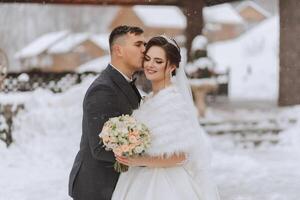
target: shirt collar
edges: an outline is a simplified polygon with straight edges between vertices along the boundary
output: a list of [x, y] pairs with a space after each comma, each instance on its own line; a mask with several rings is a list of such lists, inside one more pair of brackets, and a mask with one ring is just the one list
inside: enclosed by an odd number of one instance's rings
[[121, 71], [111, 64], [110, 64], [113, 68], [119, 72], [126, 80], [128, 82], [132, 82], [133, 80], [134, 79], [130, 78], [123, 73]]

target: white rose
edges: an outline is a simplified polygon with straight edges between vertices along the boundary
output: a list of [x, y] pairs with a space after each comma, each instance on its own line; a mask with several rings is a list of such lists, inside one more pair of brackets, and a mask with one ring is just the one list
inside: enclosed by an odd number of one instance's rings
[[136, 148], [135, 146], [134, 152], [138, 154], [143, 152], [143, 150], [144, 150], [142, 146], [137, 146]]

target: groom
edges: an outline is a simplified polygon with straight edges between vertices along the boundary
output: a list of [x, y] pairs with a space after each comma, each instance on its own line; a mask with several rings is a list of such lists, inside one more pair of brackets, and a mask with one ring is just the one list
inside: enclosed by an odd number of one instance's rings
[[75, 200], [110, 200], [119, 176], [114, 170], [113, 166], [115, 158], [113, 153], [105, 150], [98, 136], [102, 129], [103, 125], [109, 118], [119, 116], [123, 114], [131, 114], [133, 110], [138, 107], [141, 97], [136, 87], [132, 82], [132, 77], [133, 73], [141, 68], [145, 49], [145, 41], [142, 29], [138, 27], [126, 26], [118, 26], [111, 33], [109, 39], [111, 58], [111, 63], [91, 85], [87, 91], [83, 103], [82, 135], [80, 145], [80, 149], [75, 159], [69, 178], [69, 195]]

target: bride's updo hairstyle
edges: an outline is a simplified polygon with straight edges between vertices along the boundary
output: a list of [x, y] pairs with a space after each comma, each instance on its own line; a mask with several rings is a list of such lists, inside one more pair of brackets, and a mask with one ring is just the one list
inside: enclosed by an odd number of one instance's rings
[[[167, 65], [168, 63], [173, 64], [177, 67], [175, 68], [179, 68], [179, 64], [181, 60], [180, 49], [177, 43], [174, 39], [168, 38], [167, 36], [161, 35], [162, 36], [157, 36], [150, 39], [146, 45], [145, 50], [145, 54], [147, 53], [149, 49], [153, 46], [157, 46], [162, 48], [165, 52], [167, 61], [166, 64]], [[176, 75], [176, 71], [175, 69], [172, 73], [172, 76]]]

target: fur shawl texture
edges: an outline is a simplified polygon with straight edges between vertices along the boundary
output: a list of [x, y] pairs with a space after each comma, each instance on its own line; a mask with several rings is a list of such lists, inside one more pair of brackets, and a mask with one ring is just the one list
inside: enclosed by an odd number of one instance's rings
[[183, 98], [175, 86], [172, 85], [160, 91], [154, 96], [150, 95], [148, 97], [138, 110], [133, 111], [133, 116], [139, 121], [143, 123], [150, 129], [151, 135], [151, 146], [146, 153], [152, 156], [160, 156], [164, 155], [169, 156], [175, 153], [185, 153], [189, 154], [197, 143], [195, 130], [190, 116], [186, 109], [186, 105]]

